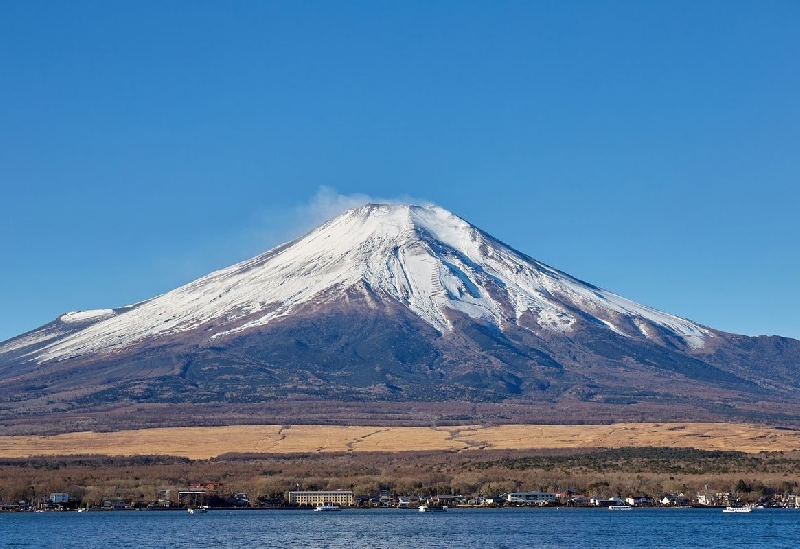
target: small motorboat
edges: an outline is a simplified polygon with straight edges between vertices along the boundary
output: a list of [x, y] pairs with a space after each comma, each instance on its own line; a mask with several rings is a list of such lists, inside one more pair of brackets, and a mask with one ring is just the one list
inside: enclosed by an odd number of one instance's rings
[[339, 505], [327, 504], [319, 505], [313, 510], [316, 512], [334, 512], [341, 511], [341, 507]]
[[420, 512], [443, 512], [447, 511], [448, 507], [443, 505], [422, 505], [418, 508]]

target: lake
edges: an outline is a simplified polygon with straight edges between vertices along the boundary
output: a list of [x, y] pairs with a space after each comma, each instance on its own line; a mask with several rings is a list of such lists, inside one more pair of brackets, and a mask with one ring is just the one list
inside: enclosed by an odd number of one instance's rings
[[374, 510], [346, 509], [338, 513], [316, 513], [308, 511], [236, 511], [212, 510], [205, 514], [190, 515], [184, 511], [122, 511], [75, 513], [0, 513], [0, 548], [49, 547], [92, 549], [157, 547], [172, 548], [279, 548], [308, 546], [321, 548], [360, 547], [395, 549], [404, 547], [549, 548], [576, 546], [591, 547], [654, 548], [696, 547], [733, 548], [749, 547], [796, 548], [800, 538], [800, 510], [784, 509], [755, 510], [748, 514], [725, 514], [719, 509], [635, 509], [631, 511], [611, 511], [603, 509], [452, 509], [445, 513], [420, 513], [415, 510], [378, 509]]

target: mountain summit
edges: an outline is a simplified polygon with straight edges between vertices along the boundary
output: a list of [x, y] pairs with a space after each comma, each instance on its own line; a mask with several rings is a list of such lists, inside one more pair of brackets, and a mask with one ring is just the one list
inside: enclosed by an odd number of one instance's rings
[[309, 399], [316, 402], [525, 403], [590, 410], [626, 405], [623, 416], [674, 406], [682, 399], [712, 394], [721, 400], [698, 415], [753, 414], [767, 401], [782, 401], [797, 394], [798, 341], [781, 338], [750, 338], [727, 334], [634, 302], [581, 281], [510, 248], [450, 212], [435, 206], [369, 204], [346, 212], [298, 239], [144, 302], [123, 308], [66, 313], [51, 323], [0, 345], [0, 388], [9, 402], [27, 401], [33, 410], [78, 410], [88, 406], [171, 402], [233, 404], [291, 403]]

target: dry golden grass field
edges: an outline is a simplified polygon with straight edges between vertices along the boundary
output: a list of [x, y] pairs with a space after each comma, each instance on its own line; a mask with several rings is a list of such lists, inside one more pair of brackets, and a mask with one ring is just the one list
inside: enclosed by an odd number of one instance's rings
[[753, 453], [764, 451], [788, 451], [800, 449], [800, 431], [741, 424], [713, 423], [619, 423], [610, 425], [523, 425], [436, 427], [394, 427], [249, 425], [220, 427], [161, 428], [100, 433], [79, 432], [48, 436], [0, 436], [0, 458], [22, 458], [34, 456], [104, 455], [117, 456], [150, 455], [168, 455], [199, 459], [206, 459], [229, 453], [287, 454], [293, 453], [437, 451], [650, 447], [684, 447], [705, 450], [729, 450]]

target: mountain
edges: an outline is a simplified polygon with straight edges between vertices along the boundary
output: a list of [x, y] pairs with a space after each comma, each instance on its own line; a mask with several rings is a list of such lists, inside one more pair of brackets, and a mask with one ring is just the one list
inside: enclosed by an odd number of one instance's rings
[[245, 421], [356, 421], [437, 422], [547, 421], [585, 422], [627, 419], [739, 419], [793, 422], [799, 417], [791, 403], [800, 395], [800, 341], [777, 337], [749, 337], [729, 334], [647, 307], [563, 273], [511, 248], [442, 208], [371, 204], [345, 212], [297, 240], [143, 302], [121, 308], [66, 313], [49, 324], [0, 344], [0, 420], [21, 425], [49, 417], [52, 424], [132, 423], [137, 425]]

